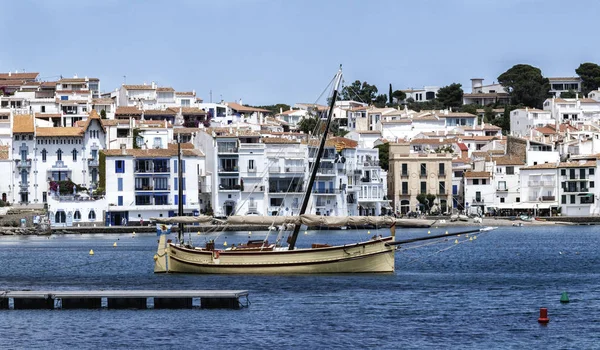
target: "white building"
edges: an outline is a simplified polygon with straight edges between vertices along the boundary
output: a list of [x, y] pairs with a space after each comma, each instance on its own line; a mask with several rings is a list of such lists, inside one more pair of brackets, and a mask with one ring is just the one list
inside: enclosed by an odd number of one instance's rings
[[179, 198], [178, 158], [177, 144], [169, 144], [167, 149], [131, 149], [105, 150], [103, 153], [105, 157], [106, 181], [105, 187], [108, 206], [106, 218], [106, 226], [135, 225], [148, 221], [150, 217], [169, 217], [177, 215], [179, 201], [183, 201], [184, 215], [198, 215], [200, 207], [199, 203], [198, 174], [204, 170], [204, 155], [200, 150], [194, 149], [192, 144], [182, 144], [182, 162], [183, 196]]
[[484, 214], [488, 212], [490, 208], [495, 208], [495, 196], [496, 192], [495, 185], [492, 179], [492, 174], [488, 171], [469, 171], [464, 172], [465, 206], [465, 210], [469, 213], [473, 213]]
[[435, 99], [440, 88], [439, 86], [425, 86], [421, 89], [406, 89], [400, 90], [406, 94], [405, 102], [409, 98], [416, 102], [426, 102]]
[[521, 188], [521, 203], [513, 208], [530, 212], [533, 215], [539, 214], [541, 209], [543, 211], [548, 211], [558, 207], [557, 196], [558, 196], [557, 177], [557, 163], [541, 163], [520, 168]]
[[549, 124], [553, 125], [557, 122], [553, 117], [551, 112], [547, 110], [541, 110], [533, 108], [526, 108], [524, 109], [516, 109], [510, 112], [510, 129], [511, 135], [521, 137], [530, 135], [532, 129], [545, 126]]
[[560, 97], [561, 93], [568, 92], [572, 92], [581, 93], [581, 86], [582, 82], [581, 78], [577, 76], [578, 77], [550, 77], [548, 78], [550, 86], [550, 92], [556, 97]]
[[510, 99], [507, 92], [501, 84], [494, 83], [489, 85], [483, 85], [484, 79], [480, 78], [471, 78], [472, 85], [472, 89], [471, 93], [463, 93], [463, 104], [475, 104], [483, 106], [496, 103], [507, 104], [509, 103]]

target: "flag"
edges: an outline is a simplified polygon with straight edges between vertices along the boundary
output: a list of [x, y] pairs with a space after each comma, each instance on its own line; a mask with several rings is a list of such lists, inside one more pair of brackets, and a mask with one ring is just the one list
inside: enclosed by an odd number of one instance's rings
[[164, 234], [167, 235], [171, 233], [171, 231], [172, 225], [162, 224], [156, 224], [157, 237]]

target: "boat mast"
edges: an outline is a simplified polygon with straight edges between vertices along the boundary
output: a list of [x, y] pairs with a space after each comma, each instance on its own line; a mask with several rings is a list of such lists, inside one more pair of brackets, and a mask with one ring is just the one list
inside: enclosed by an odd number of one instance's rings
[[[333, 93], [330, 103], [324, 132], [318, 149], [316, 158], [315, 158], [306, 191], [299, 214], [299, 215], [303, 215], [305, 212], [309, 202], [312, 189], [324, 150], [327, 136], [330, 125], [332, 119], [333, 111], [337, 97], [342, 75], [342, 69], [340, 64], [340, 68], [336, 75]], [[296, 224], [294, 230], [289, 242], [289, 250], [293, 250], [300, 230], [301, 224]]]
[[[182, 167], [181, 151], [180, 138], [181, 133], [178, 136], [177, 143], [178, 147], [177, 148], [178, 154], [177, 152], [178, 160], [178, 168], [177, 172], [178, 176], [178, 216], [184, 216], [183, 207], [183, 190]], [[178, 236], [179, 242], [182, 242], [184, 231], [184, 223], [180, 221], [179, 226]]]

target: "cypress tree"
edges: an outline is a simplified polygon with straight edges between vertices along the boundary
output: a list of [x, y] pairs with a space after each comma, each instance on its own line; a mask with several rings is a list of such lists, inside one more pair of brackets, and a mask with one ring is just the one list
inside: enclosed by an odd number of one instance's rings
[[389, 87], [389, 94], [388, 92], [389, 102], [391, 104], [393, 104], [392, 89], [392, 85], [390, 82]]

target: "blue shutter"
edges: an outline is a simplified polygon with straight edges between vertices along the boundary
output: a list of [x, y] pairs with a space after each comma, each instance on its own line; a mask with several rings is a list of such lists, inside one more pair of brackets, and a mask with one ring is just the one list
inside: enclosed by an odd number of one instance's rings
[[118, 206], [123, 206], [123, 196], [118, 196]]
[[186, 205], [186, 195], [182, 195], [183, 204]]
[[177, 174], [178, 174], [178, 162], [176, 159], [174, 162], [174, 173]]
[[118, 191], [123, 191], [123, 180], [122, 178], [118, 178]]
[[185, 173], [185, 167], [186, 165], [185, 160], [182, 160], [182, 173]]
[[174, 198], [174, 204], [177, 205], [179, 204], [178, 197], [178, 195], [175, 195]]
[[[186, 179], [184, 176], [182, 179], [182, 190], [185, 191], [186, 189]], [[184, 202], [185, 204], [185, 201]]]
[[176, 190], [177, 192], [178, 188], [178, 182], [179, 184], [178, 178], [174, 178], [174, 190]]

